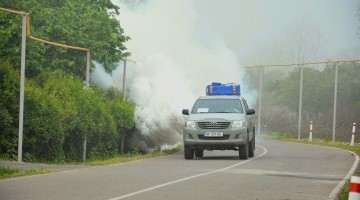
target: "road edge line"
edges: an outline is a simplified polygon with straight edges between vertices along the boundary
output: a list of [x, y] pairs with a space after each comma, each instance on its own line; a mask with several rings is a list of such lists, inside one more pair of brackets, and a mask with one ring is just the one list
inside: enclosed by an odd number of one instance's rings
[[[347, 181], [349, 181], [351, 177], [354, 173], [359, 163], [359, 157], [356, 153], [349, 150], [339, 148], [335, 147], [326, 146], [317, 144], [312, 144], [293, 142], [286, 142], [285, 140], [286, 143], [291, 143], [296, 144], [307, 145], [320, 146], [318, 147], [330, 148], [339, 150], [343, 151], [348, 152], [354, 156], [355, 158], [354, 164], [352, 166], [347, 174], [342, 181], [339, 182], [337, 186], [333, 189], [327, 199], [328, 200], [337, 200], [341, 192]], [[285, 142], [283, 141], [281, 141], [275, 140], [273, 141], [283, 142]], [[269, 139], [272, 140], [274, 139]]]
[[338, 149], [349, 152], [350, 153], [355, 157], [355, 161], [351, 168], [350, 169], [348, 173], [344, 178], [343, 180], [339, 182], [339, 183], [332, 191], [328, 197], [328, 200], [334, 200], [338, 198], [340, 193], [345, 185], [347, 181], [349, 181], [351, 177], [354, 173], [359, 163], [359, 156], [355, 153], [351, 151], [334, 147], [329, 147], [332, 148]]

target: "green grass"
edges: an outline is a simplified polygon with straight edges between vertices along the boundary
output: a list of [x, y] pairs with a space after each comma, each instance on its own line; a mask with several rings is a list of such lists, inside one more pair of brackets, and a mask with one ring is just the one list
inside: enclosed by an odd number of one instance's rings
[[121, 163], [127, 162], [144, 159], [151, 158], [168, 155], [171, 154], [178, 152], [180, 149], [181, 148], [176, 148], [174, 149], [163, 151], [157, 151], [145, 154], [135, 153], [129, 153], [122, 155], [117, 156], [113, 158], [101, 160], [91, 160], [87, 161], [84, 163], [80, 163], [78, 164], [82, 164], [94, 166], [102, 166]]
[[[284, 136], [281, 134], [273, 132], [268, 135], [263, 137], [279, 140], [286, 142], [304, 143], [305, 144], [317, 145], [324, 146], [333, 147], [337, 148], [351, 151], [355, 153], [359, 156], [360, 154], [360, 144], [355, 144], [354, 146], [350, 146], [350, 142], [337, 142], [333, 143], [333, 142], [329, 140], [319, 139], [315, 139], [311, 142], [308, 141], [308, 139], [301, 139], [299, 140], [288, 137], [288, 135]], [[344, 186], [342, 194], [340, 194], [340, 200], [346, 200], [348, 199], [349, 187], [349, 182]], [[360, 167], [358, 166], [354, 173], [354, 176], [360, 176]]]
[[0, 179], [12, 178], [14, 177], [27, 176], [32, 175], [49, 173], [54, 172], [54, 171], [43, 169], [27, 169], [11, 168], [0, 166]]
[[[100, 166], [104, 166], [114, 164], [127, 162], [144, 159], [158, 157], [167, 155], [175, 153], [180, 151], [180, 147], [179, 145], [174, 148], [168, 150], [158, 151], [150, 152], [152, 153], [143, 154], [135, 152], [117, 156], [109, 159], [105, 159], [89, 160], [85, 162], [66, 162], [60, 164], [66, 165], [81, 165]], [[16, 177], [33, 175], [38, 174], [51, 173], [56, 171], [44, 169], [28, 169], [12, 168], [0, 166], [0, 179], [3, 179]], [[58, 164], [60, 163], [46, 163], [49, 164]], [[8, 159], [3, 159], [6, 160]]]

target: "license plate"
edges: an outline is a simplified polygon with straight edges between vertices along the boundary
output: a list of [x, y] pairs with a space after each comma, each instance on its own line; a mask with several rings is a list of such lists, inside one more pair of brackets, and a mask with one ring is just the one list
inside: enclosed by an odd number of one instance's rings
[[223, 132], [205, 132], [204, 135], [204, 137], [223, 137]]

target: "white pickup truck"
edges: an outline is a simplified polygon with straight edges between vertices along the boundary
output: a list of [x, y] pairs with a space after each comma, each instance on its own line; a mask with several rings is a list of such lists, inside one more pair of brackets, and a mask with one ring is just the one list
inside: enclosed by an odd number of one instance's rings
[[255, 109], [249, 109], [246, 101], [243, 97], [235, 95], [227, 96], [225, 95], [221, 96], [206, 96], [198, 98], [194, 104], [192, 109], [183, 109], [182, 114], [188, 116], [183, 132], [184, 150], [184, 155], [185, 159], [193, 159], [194, 157], [203, 157], [204, 150], [234, 150], [239, 152], [239, 159], [247, 159], [254, 156], [255, 144], [255, 126], [254, 119]]

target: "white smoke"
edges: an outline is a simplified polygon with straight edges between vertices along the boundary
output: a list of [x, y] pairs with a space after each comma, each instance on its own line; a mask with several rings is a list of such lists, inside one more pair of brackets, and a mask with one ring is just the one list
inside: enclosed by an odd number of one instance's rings
[[91, 74], [91, 82], [95, 84], [100, 86], [102, 89], [106, 89], [112, 86], [114, 86], [114, 77], [112, 77], [112, 75], [107, 73], [102, 65], [96, 62], [92, 62], [95, 66]]
[[[189, 0], [174, 1], [152, 0], [136, 8], [128, 8], [119, 1], [113, 0], [113, 4], [120, 5], [121, 13], [119, 18], [121, 26], [125, 29], [125, 34], [131, 37], [130, 41], [126, 43], [128, 50], [132, 53], [131, 60], [136, 60], [135, 64], [129, 61], [126, 76], [127, 96], [137, 104], [135, 115], [136, 126], [143, 136], [152, 138], [158, 146], [165, 143], [176, 144], [181, 138], [181, 132], [184, 122], [181, 112], [182, 108], [190, 108], [197, 97], [205, 95], [205, 87], [213, 81], [227, 83], [233, 82], [242, 84], [242, 94], [246, 95], [251, 93], [250, 104], [255, 105], [257, 97], [255, 92], [249, 87], [244, 86], [243, 79], [244, 73], [235, 55], [215, 33], [210, 34], [197, 30], [197, 15], [193, 7], [193, 1]], [[122, 72], [123, 68], [122, 63], [119, 68], [110, 75], [105, 75], [98, 65], [94, 72], [92, 78], [106, 87], [113, 85], [122, 88]], [[97, 80], [102, 76], [104, 80]]]

